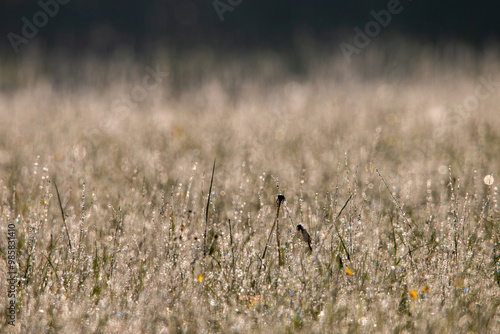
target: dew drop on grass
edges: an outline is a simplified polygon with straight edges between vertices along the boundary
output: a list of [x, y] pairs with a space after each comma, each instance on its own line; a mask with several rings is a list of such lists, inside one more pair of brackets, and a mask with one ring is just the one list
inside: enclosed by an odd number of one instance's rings
[[446, 175], [448, 172], [448, 167], [444, 165], [440, 165], [438, 168], [438, 173], [442, 175]]
[[494, 182], [494, 180], [493, 175], [486, 175], [483, 180], [485, 184], [489, 186], [493, 184]]

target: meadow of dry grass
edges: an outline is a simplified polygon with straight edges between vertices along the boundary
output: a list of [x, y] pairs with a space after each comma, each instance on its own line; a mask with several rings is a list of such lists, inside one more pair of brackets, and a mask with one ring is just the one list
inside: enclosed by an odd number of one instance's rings
[[[70, 59], [55, 53], [50, 56], [30, 55], [0, 65], [0, 191], [1, 309], [7, 310], [7, 225], [16, 224], [18, 274], [16, 327], [10, 326], [3, 311], [1, 332], [44, 333], [147, 333], [377, 332], [480, 333], [500, 331], [500, 224], [498, 185], [500, 178], [500, 87], [493, 85], [480, 88], [481, 100], [461, 111], [458, 106], [471, 101], [485, 80], [500, 82], [500, 52], [494, 48], [480, 54], [464, 48], [448, 46], [439, 51], [419, 46], [368, 48], [349, 65], [340, 55], [303, 53], [289, 58], [265, 50], [246, 55], [215, 53], [209, 50], [183, 54], [163, 50], [148, 59], [138, 61], [124, 53], [104, 60], [89, 55]], [[125, 107], [116, 102], [144, 83], [145, 65], [169, 73], [136, 104]], [[260, 259], [276, 215], [276, 195], [285, 195], [278, 222], [284, 266], [279, 267], [275, 233], [271, 237], [265, 258]], [[296, 236], [296, 227], [300, 222], [311, 234], [313, 253]], [[216, 165], [206, 224], [206, 208], [214, 158]], [[61, 215], [55, 183], [59, 189], [66, 226]], [[336, 218], [348, 197], [352, 196], [342, 213]]]

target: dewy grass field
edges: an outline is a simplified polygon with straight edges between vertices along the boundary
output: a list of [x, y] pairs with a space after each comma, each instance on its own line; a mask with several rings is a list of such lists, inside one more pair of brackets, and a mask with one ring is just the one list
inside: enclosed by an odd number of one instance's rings
[[[122, 54], [103, 61], [90, 56], [68, 59], [56, 54], [47, 57], [25, 56], [24, 62], [1, 64], [0, 125], [1, 284], [2, 332], [45, 333], [124, 333], [291, 332], [314, 333], [358, 332], [479, 333], [500, 331], [500, 223], [498, 185], [500, 178], [500, 65], [498, 48], [480, 53], [452, 46], [436, 51], [428, 47], [405, 46], [388, 52], [375, 46], [366, 49], [349, 65], [338, 55], [304, 53], [291, 58], [264, 51], [246, 55], [158, 52], [157, 56], [142, 62]], [[15, 328], [8, 324], [8, 248], [9, 224], [15, 224], [16, 249]], [[278, 194], [283, 194], [277, 227], [273, 230], [264, 259], [262, 255], [275, 220]], [[310, 233], [312, 252], [296, 231], [299, 223]], [[282, 266], [279, 265], [276, 230], [278, 226]], [[215, 174], [206, 215], [214, 158]], [[154, 81], [151, 70], [161, 72]]]

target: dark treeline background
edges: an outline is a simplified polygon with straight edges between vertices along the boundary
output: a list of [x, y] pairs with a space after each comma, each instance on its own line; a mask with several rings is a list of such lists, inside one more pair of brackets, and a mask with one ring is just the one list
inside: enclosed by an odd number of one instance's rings
[[[99, 52], [109, 52], [118, 45], [126, 44], [138, 51], [159, 43], [168, 43], [188, 48], [201, 46], [245, 48], [250, 47], [288, 47], [297, 41], [298, 35], [336, 46], [341, 40], [350, 41], [355, 34], [353, 28], [357, 26], [364, 30], [365, 24], [373, 19], [369, 11], [387, 9], [388, 1], [373, 0], [369, 1], [302, 1], [280, 0], [272, 1], [232, 0], [233, 6], [226, 0], [218, 1], [232, 7], [231, 11], [224, 11], [222, 22], [215, 8], [213, 0], [198, 1], [192, 0], [122, 0], [116, 1], [76, 0], [59, 0], [68, 3], [59, 5], [58, 13], [49, 19], [33, 39], [39, 47], [50, 49], [55, 46], [70, 50], [93, 49]], [[392, 16], [391, 22], [386, 28], [382, 28], [381, 34], [397, 34], [433, 43], [448, 40], [464, 42], [478, 49], [487, 44], [500, 38], [500, 1], [459, 1], [446, 0], [438, 1], [403, 0], [399, 4], [404, 8], [400, 14]], [[33, 23], [33, 16], [42, 9], [37, 0], [1, 1], [0, 8], [2, 15], [0, 23], [2, 49], [13, 51], [7, 36], [10, 31], [22, 37], [23, 16]], [[41, 0], [46, 4], [56, 0]], [[27, 46], [21, 44], [20, 49]]]

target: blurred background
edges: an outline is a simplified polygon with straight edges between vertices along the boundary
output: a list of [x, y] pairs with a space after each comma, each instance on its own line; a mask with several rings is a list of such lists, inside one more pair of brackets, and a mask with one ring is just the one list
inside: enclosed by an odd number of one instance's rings
[[[187, 48], [229, 48], [233, 50], [260, 47], [288, 50], [307, 39], [315, 41], [327, 48], [338, 49], [338, 44], [344, 39], [352, 38], [354, 26], [363, 27], [373, 18], [369, 11], [386, 10], [390, 3], [401, 10], [382, 31], [384, 36], [400, 35], [420, 41], [438, 44], [450, 40], [459, 41], [480, 49], [498, 39], [500, 35], [500, 21], [498, 17], [500, 3], [493, 1], [443, 1], [385, 1], [375, 0], [359, 2], [331, 1], [317, 1], [297, 2], [283, 1], [213, 0], [203, 1], [177, 0], [115, 1], [43, 0], [39, 1], [18, 0], [1, 2], [2, 19], [0, 23], [3, 53], [11, 55], [13, 51], [7, 34], [11, 32], [22, 37], [23, 17], [32, 23], [36, 20], [40, 25], [38, 33], [26, 44], [21, 45], [20, 51], [25, 53], [27, 48], [35, 46], [44, 50], [60, 48], [77, 52], [88, 49], [108, 55], [118, 48], [126, 46], [137, 52], [145, 52], [159, 44]], [[49, 9], [49, 15], [36, 15], [44, 7]], [[54, 3], [58, 4], [58, 8], [54, 10]]]

